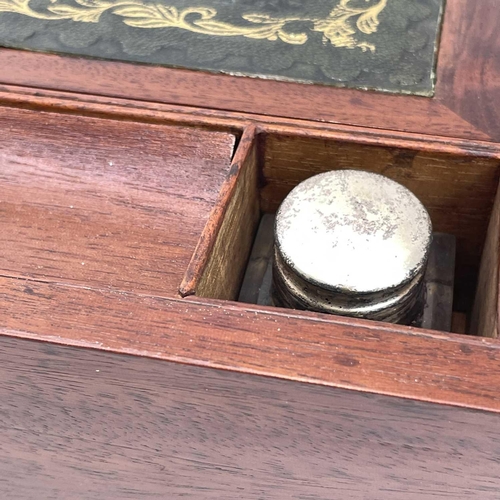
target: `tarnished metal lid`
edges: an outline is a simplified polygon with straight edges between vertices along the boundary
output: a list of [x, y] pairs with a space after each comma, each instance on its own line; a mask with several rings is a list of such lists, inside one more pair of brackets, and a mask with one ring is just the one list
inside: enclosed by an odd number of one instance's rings
[[381, 175], [362, 171], [348, 170], [338, 170], [317, 175], [301, 183], [289, 194], [280, 207], [276, 217], [275, 238], [276, 250], [286, 266], [306, 282], [337, 293], [357, 294], [371, 294], [392, 289], [400, 289], [421, 275], [426, 263], [432, 236], [432, 227], [430, 217], [421, 202], [405, 187]]

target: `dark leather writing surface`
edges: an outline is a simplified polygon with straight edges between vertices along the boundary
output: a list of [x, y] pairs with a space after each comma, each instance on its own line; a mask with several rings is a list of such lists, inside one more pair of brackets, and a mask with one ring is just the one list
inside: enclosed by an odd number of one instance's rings
[[0, 46], [185, 68], [259, 77], [429, 96], [433, 94], [435, 64], [440, 23], [444, 0], [28, 0], [0, 0]]

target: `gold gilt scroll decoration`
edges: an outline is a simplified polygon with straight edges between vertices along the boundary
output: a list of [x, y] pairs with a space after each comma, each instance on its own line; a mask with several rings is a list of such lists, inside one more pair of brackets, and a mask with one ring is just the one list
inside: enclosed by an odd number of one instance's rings
[[369, 35], [377, 31], [379, 24], [379, 15], [387, 5], [388, 0], [380, 0], [374, 5], [362, 7], [354, 7], [350, 0], [341, 0], [325, 18], [277, 17], [257, 13], [241, 15], [246, 24], [238, 25], [217, 20], [217, 10], [209, 7], [189, 7], [182, 9], [157, 3], [146, 3], [141, 0], [74, 0], [74, 4], [69, 4], [56, 0], [51, 0], [45, 11], [35, 10], [30, 6], [31, 0], [0, 0], [0, 12], [10, 12], [44, 20], [71, 20], [75, 22], [98, 23], [103, 13], [108, 12], [121, 17], [126, 25], [138, 28], [176, 28], [202, 34], [223, 37], [241, 36], [249, 38], [273, 41], [280, 40], [288, 44], [301, 45], [308, 41], [308, 31], [295, 32], [287, 31], [287, 25], [292, 22], [303, 21], [311, 22], [311, 31], [322, 33], [324, 45], [329, 43], [335, 47], [376, 51], [375, 45], [357, 39], [357, 33]]

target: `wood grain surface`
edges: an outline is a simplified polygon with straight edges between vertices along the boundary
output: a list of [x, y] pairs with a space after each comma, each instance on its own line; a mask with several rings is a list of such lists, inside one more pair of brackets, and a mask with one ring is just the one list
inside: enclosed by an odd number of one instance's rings
[[446, 19], [443, 28], [442, 38], [444, 42], [439, 53], [438, 78], [441, 83], [436, 89], [436, 99], [448, 108], [472, 125], [485, 132], [498, 142], [500, 141], [500, 123], [498, 119], [500, 112], [500, 39], [498, 35], [498, 4], [496, 0], [482, 0], [474, 2], [466, 0], [447, 0]]
[[500, 281], [499, 277], [500, 269], [500, 189], [496, 196], [495, 203], [489, 226], [486, 241], [484, 247], [473, 310], [472, 313], [470, 330], [472, 334], [488, 337], [498, 338], [499, 312], [499, 300], [500, 294], [499, 285]]
[[378, 500], [465, 499], [497, 499], [500, 489], [500, 434], [497, 415], [330, 388], [239, 374], [147, 359], [0, 337], [0, 460], [2, 497], [10, 500], [180, 498], [229, 500], [240, 499]]
[[[234, 140], [252, 120], [259, 123], [258, 131], [313, 153], [312, 168], [339, 154], [320, 154], [334, 142], [359, 153], [359, 145], [393, 148], [387, 160], [401, 178], [415, 184], [410, 165], [417, 157], [443, 169], [443, 182], [424, 194], [444, 225], [451, 220], [476, 260], [497, 184], [500, 153], [500, 69], [498, 65], [497, 0], [448, 0], [437, 72], [436, 98], [432, 99], [336, 89], [15, 51], [0, 49], [0, 105], [3, 135], [0, 141], [0, 391], [0, 492], [7, 498], [158, 498], [182, 496], [197, 498], [393, 498], [499, 498], [497, 416], [480, 411], [500, 412], [500, 343], [494, 339], [481, 339], [375, 323], [231, 303], [204, 298], [172, 299], [184, 273], [228, 173]], [[266, 158], [267, 167], [280, 169], [279, 160]], [[497, 302], [489, 290], [492, 314], [498, 314]], [[436, 201], [443, 190], [449, 195], [442, 206]], [[458, 202], [462, 196], [471, 202], [471, 211]], [[429, 181], [441, 178], [423, 170]], [[103, 351], [133, 354], [128, 358]]]
[[436, 95], [433, 99], [307, 85], [207, 74], [201, 72], [134, 65], [116, 62], [100, 61], [25, 52], [7, 49], [0, 50], [0, 84], [68, 91], [76, 93], [158, 102], [192, 107], [193, 114], [199, 113], [199, 108], [217, 110], [216, 117], [231, 110], [240, 113], [325, 122], [483, 141], [500, 142], [500, 126], [495, 118], [500, 112], [500, 71], [497, 54], [499, 49], [496, 33], [497, 0], [483, 0], [476, 2], [465, 0], [447, 0], [443, 31], [438, 57]]
[[181, 296], [194, 295], [231, 300], [235, 300], [238, 294], [260, 215], [258, 186], [260, 159], [257, 149], [258, 141], [256, 125], [249, 125], [244, 131], [234, 156], [230, 171], [222, 187], [217, 201], [206, 224], [182, 282], [179, 291]]
[[395, 325], [213, 300], [204, 298], [168, 299], [119, 291], [99, 290], [65, 285], [49, 284], [22, 279], [0, 278], [0, 335], [21, 337], [151, 357], [185, 363], [359, 390], [500, 412], [500, 344], [497, 340], [441, 333]]
[[[438, 61], [436, 96], [432, 99], [338, 89], [0, 49], [0, 369], [0, 497], [8, 500], [133, 498], [272, 499], [498, 499], [500, 494], [500, 438], [496, 413], [500, 413], [500, 341], [195, 297], [176, 299], [178, 287], [229, 172], [235, 137], [252, 121], [258, 122], [257, 132], [268, 137], [266, 165], [268, 186], [262, 199], [274, 204], [288, 188], [272, 185], [285, 165], [291, 177], [305, 174], [293, 169], [296, 154], [313, 170], [325, 161], [355, 153], [368, 165], [362, 145], [377, 148], [394, 173], [421, 192], [436, 213], [442, 231], [450, 224], [462, 237], [462, 254], [477, 262], [497, 184], [500, 153], [500, 80], [497, 0], [448, 0]], [[488, 325], [498, 321], [497, 282], [486, 279]], [[257, 165], [264, 157], [265, 141], [254, 143]], [[440, 176], [422, 167], [417, 180], [414, 169], [430, 161]], [[498, 270], [493, 218], [492, 267]]]
[[178, 287], [223, 182], [229, 171], [235, 136], [223, 133], [205, 132], [194, 129], [141, 124], [0, 108], [0, 117], [3, 133], [0, 143], [0, 273], [5, 276], [18, 276], [124, 290], [142, 290], [161, 295], [177, 295]]

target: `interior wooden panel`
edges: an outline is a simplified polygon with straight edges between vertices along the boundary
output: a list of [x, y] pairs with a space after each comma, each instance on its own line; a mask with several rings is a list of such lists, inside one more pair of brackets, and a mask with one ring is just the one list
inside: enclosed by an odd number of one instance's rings
[[471, 333], [485, 337], [498, 337], [498, 322], [500, 309], [499, 298], [500, 247], [500, 189], [498, 190], [489, 226], [480, 267], [477, 289], [471, 323]]
[[195, 294], [199, 296], [233, 300], [237, 297], [259, 218], [260, 213], [258, 187], [258, 162], [256, 127], [251, 125], [244, 132], [233, 160], [231, 170], [218, 202], [208, 221], [181, 285], [180, 292], [182, 296]]
[[406, 186], [419, 198], [429, 211], [435, 231], [453, 234], [457, 237], [457, 283], [459, 308], [471, 301], [480, 259], [500, 175], [500, 160], [470, 155], [443, 154], [438, 149], [434, 152], [366, 145], [353, 142], [340, 142], [320, 138], [267, 134], [264, 138], [264, 186], [261, 192], [261, 206], [264, 211], [275, 211], [281, 202], [294, 186], [312, 175], [329, 170], [345, 168], [360, 169], [376, 172], [389, 177]]
[[229, 170], [234, 140], [231, 134], [206, 132], [188, 128], [170, 127], [28, 111], [9, 108], [0, 108], [0, 116], [3, 132], [0, 141], [0, 273], [5, 276], [14, 276], [124, 290], [132, 290], [165, 295], [177, 295], [178, 287], [191, 256]]

